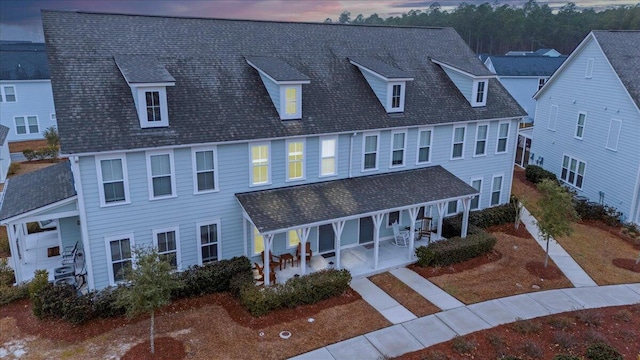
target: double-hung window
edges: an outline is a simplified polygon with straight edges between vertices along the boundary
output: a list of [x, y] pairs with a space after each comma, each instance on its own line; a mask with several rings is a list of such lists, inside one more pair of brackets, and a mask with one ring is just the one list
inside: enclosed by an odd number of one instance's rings
[[296, 230], [289, 230], [287, 233], [287, 248], [293, 248], [297, 246], [300, 241], [298, 234]]
[[286, 141], [287, 153], [287, 181], [300, 180], [305, 178], [305, 164], [304, 160], [305, 142], [303, 139], [295, 139]]
[[[477, 191], [481, 194], [482, 184], [482, 178], [473, 178], [475, 179], [471, 179], [471, 186]], [[478, 194], [472, 198], [470, 205], [470, 210], [475, 210], [479, 209], [480, 203], [480, 194]]]
[[295, 115], [297, 112], [297, 100], [298, 102], [297, 95], [297, 91], [296, 87], [287, 87], [285, 91], [285, 95], [286, 99], [285, 100], [286, 104], [285, 105], [285, 113], [288, 115]]
[[203, 264], [211, 262], [218, 261], [220, 257], [220, 248], [219, 244], [220, 234], [220, 222], [216, 220], [211, 222], [199, 223], [197, 225], [199, 239], [199, 258], [200, 264]]
[[401, 84], [397, 84], [392, 86], [392, 88], [391, 107], [394, 109], [400, 108], [401, 102]]
[[393, 227], [391, 226], [395, 223], [401, 224], [400, 223], [400, 211], [391, 211], [393, 212], [389, 212], [388, 215], [387, 228]]
[[251, 185], [259, 185], [268, 184], [270, 181], [270, 171], [269, 167], [270, 163], [270, 155], [269, 157], [270, 147], [269, 143], [250, 143], [251, 169], [250, 175], [251, 177]]
[[491, 202], [491, 206], [496, 205], [500, 203], [502, 186], [503, 176], [499, 175], [500, 176], [494, 176], [492, 180]]
[[447, 215], [452, 215], [457, 213], [458, 211], [458, 201], [456, 200], [454, 201], [449, 201], [447, 204]]
[[499, 126], [497, 140], [496, 154], [505, 153], [507, 152], [508, 139], [509, 133], [509, 128], [510, 124], [508, 123], [500, 123]]
[[321, 154], [320, 167], [320, 176], [329, 176], [337, 174], [337, 147], [338, 137], [327, 137], [325, 138], [320, 138], [320, 150]]
[[173, 269], [178, 269], [179, 259], [179, 250], [178, 229], [176, 228], [154, 231], [154, 238], [156, 243], [157, 249], [160, 259], [167, 261], [171, 265]]
[[417, 156], [417, 164], [422, 164], [430, 162], [432, 135], [432, 129], [420, 129], [419, 134]]
[[466, 127], [462, 126], [453, 128], [452, 149], [451, 159], [462, 159], [464, 150], [465, 132]]
[[105, 240], [107, 251], [107, 258], [109, 262], [108, 271], [110, 284], [114, 285], [125, 280], [126, 270], [131, 269], [133, 257], [132, 258], [133, 235], [116, 236], [105, 238]]
[[586, 163], [570, 156], [564, 155], [563, 159], [561, 175], [561, 180], [580, 189], [582, 188], [585, 172], [586, 167]]
[[396, 132], [392, 134], [391, 162], [391, 167], [397, 167], [405, 165], [405, 155], [406, 133], [404, 132]]
[[580, 112], [578, 116], [576, 127], [575, 138], [582, 140], [583, 139], [584, 131], [586, 120], [586, 113]]
[[16, 127], [16, 134], [20, 135], [27, 134], [35, 134], [39, 133], [39, 128], [37, 116], [19, 116], [14, 118]]
[[253, 255], [258, 255], [264, 251], [264, 238], [263, 236], [255, 226], [253, 226]]
[[147, 122], [158, 122], [162, 121], [161, 114], [160, 95], [159, 91], [146, 91], [145, 94], [146, 109], [147, 115]]
[[126, 162], [126, 155], [115, 156], [110, 155], [108, 156], [96, 156], [96, 163], [99, 187], [99, 193], [102, 206], [106, 206], [129, 203], [129, 197], [128, 180]]
[[473, 84], [472, 99], [471, 105], [474, 107], [484, 106], [486, 105], [488, 80], [475, 80]]
[[149, 195], [150, 199], [160, 199], [175, 196], [175, 180], [173, 160], [173, 152], [153, 152], [147, 154], [148, 181], [149, 185]]
[[476, 144], [474, 154], [474, 156], [482, 156], [486, 155], [486, 149], [488, 133], [488, 124], [479, 124], [476, 129]]
[[218, 190], [217, 188], [218, 180], [217, 182], [216, 159], [216, 148], [195, 148], [192, 153], [192, 159], [194, 166], [194, 193], [204, 193]]
[[13, 86], [3, 86], [0, 90], [0, 102], [16, 102], [16, 96], [15, 87]]
[[379, 138], [378, 134], [366, 134], [363, 138], [363, 171], [372, 170], [376, 170], [378, 167], [378, 145]]

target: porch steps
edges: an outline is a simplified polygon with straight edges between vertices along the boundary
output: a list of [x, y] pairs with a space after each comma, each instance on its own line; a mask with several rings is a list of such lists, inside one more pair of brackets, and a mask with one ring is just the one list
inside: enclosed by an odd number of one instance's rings
[[388, 271], [412, 289], [421, 295], [436, 306], [443, 310], [447, 310], [464, 306], [464, 304], [415, 272], [407, 268], [399, 268]]
[[411, 320], [416, 319], [417, 317], [394, 299], [366, 278], [361, 278], [351, 280], [351, 287], [362, 296], [362, 298], [366, 301], [375, 309], [379, 312], [388, 320], [393, 324], [399, 324]]

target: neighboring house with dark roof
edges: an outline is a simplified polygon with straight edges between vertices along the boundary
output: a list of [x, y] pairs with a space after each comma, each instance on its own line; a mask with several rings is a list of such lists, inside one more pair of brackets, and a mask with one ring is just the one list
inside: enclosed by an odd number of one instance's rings
[[11, 159], [9, 151], [8, 142], [8, 136], [10, 129], [4, 125], [0, 125], [0, 183], [4, 183], [6, 179], [9, 168], [11, 164]]
[[537, 102], [536, 117], [533, 132], [532, 158], [540, 165], [556, 174], [560, 180], [580, 195], [592, 201], [612, 206], [622, 212], [623, 220], [640, 224], [640, 31], [592, 31], [580, 44], [540, 91], [534, 96]]
[[[463, 212], [462, 236], [466, 236], [468, 211], [507, 203], [510, 193], [517, 126], [525, 112], [475, 56], [454, 29], [339, 25], [44, 11], [43, 20], [55, 99], [58, 111], [62, 154], [69, 157], [77, 196], [78, 221], [90, 288], [102, 288], [122, 280], [119, 269], [131, 265], [131, 247], [155, 245], [178, 269], [244, 254], [259, 263], [262, 249], [294, 254], [298, 245], [309, 243], [314, 255], [308, 263], [303, 255], [295, 272], [323, 269], [332, 261], [340, 268], [359, 262], [367, 273], [415, 261], [413, 237], [395, 258], [380, 243], [394, 238], [393, 222], [414, 231], [422, 216], [433, 217], [434, 238], [441, 237], [443, 217]], [[72, 245], [76, 238], [61, 231], [61, 246]], [[18, 228], [28, 217], [13, 222], [4, 218], [0, 223]], [[58, 217], [57, 211], [47, 210], [35, 218]], [[11, 243], [21, 242], [20, 234], [10, 231]], [[63, 209], [61, 216], [77, 219], [70, 209]]]
[[9, 127], [8, 142], [27, 140], [43, 139], [42, 131], [56, 124], [56, 114], [54, 106], [49, 70], [45, 48], [45, 44], [41, 43], [1, 41], [0, 45], [0, 124]]

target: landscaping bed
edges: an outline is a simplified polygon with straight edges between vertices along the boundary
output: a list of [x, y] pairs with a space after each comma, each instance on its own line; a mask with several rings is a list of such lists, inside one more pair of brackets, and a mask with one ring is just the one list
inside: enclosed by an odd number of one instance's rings
[[368, 277], [371, 281], [408, 310], [418, 317], [429, 315], [441, 311], [441, 309], [437, 307], [400, 280], [388, 272]]

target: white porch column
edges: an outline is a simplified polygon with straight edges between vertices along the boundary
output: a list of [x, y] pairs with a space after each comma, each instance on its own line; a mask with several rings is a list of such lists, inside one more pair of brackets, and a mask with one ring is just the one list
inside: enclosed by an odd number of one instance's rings
[[468, 225], [470, 208], [471, 198], [466, 198], [462, 200], [464, 210], [463, 215], [462, 221], [461, 238], [465, 238], [467, 236], [468, 230]]
[[345, 221], [344, 220], [340, 220], [332, 223], [332, 227], [334, 231], [336, 242], [336, 265], [338, 270], [342, 269], [341, 268], [341, 260], [340, 256], [341, 250], [341, 235], [343, 231], [345, 223]]
[[412, 207], [414, 208], [409, 208], [408, 211], [410, 218], [410, 231], [409, 252], [408, 256], [410, 260], [414, 258], [415, 236], [415, 224], [420, 207]]
[[263, 234], [264, 252], [265, 255], [263, 259], [263, 270], [264, 282], [265, 286], [270, 285], [270, 257], [269, 255], [271, 251], [273, 236], [273, 234], [268, 234], [264, 235]]
[[301, 250], [300, 254], [302, 258], [298, 260], [301, 261], [301, 273], [300, 275], [302, 276], [306, 274], [306, 245], [309, 235], [310, 231], [310, 227], [308, 227], [304, 228], [296, 229], [296, 232], [300, 241]]
[[379, 229], [383, 220], [384, 216], [384, 213], [380, 213], [372, 215], [372, 219], [374, 224], [375, 231], [374, 232], [374, 269], [378, 268], [379, 246]]
[[438, 217], [437, 231], [438, 239], [442, 239], [442, 233], [443, 219], [445, 214], [446, 208], [446, 202], [439, 202], [441, 203], [437, 203]]
[[15, 276], [16, 283], [19, 283], [23, 281], [21, 264], [20, 263], [20, 255], [16, 245], [16, 235], [13, 229], [14, 227], [11, 223], [5, 226], [8, 236], [9, 245], [10, 245], [11, 258], [13, 265]]

